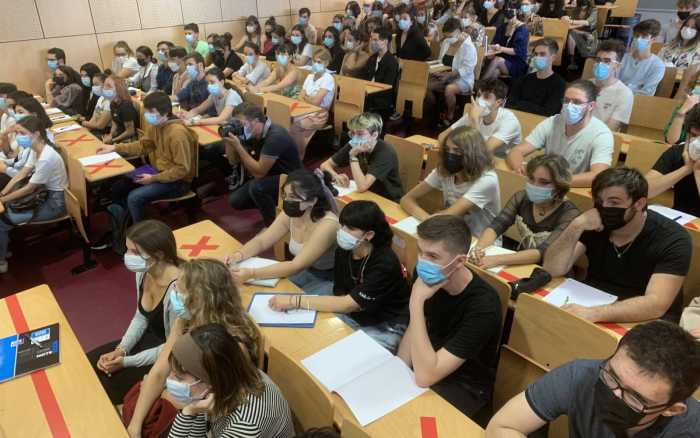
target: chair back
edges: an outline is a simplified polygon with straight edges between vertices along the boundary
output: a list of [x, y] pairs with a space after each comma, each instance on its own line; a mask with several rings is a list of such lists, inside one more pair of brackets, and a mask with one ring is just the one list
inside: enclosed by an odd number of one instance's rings
[[497, 28], [494, 26], [488, 26], [486, 27], [485, 28], [485, 33], [487, 38], [487, 42], [488, 44], [492, 44], [493, 39], [494, 39]]
[[664, 141], [664, 136], [663, 132], [674, 109], [681, 103], [670, 98], [651, 96], [635, 95], [633, 108], [627, 130], [629, 134], [654, 140]]
[[[508, 169], [495, 168], [498, 178], [501, 203], [501, 208], [503, 208], [512, 197], [516, 193], [524, 189], [527, 179], [525, 176]], [[522, 239], [516, 226], [512, 225], [504, 234], [508, 237], [519, 242]]]
[[593, 58], [586, 58], [582, 74], [581, 79], [592, 80], [593, 78], [593, 67], [595, 63], [595, 59]]
[[568, 23], [559, 19], [547, 18], [543, 18], [543, 36], [551, 38], [557, 41], [559, 47], [556, 55], [553, 61], [553, 65], [557, 66], [561, 65], [563, 51], [566, 45], [567, 38], [570, 28]]
[[628, 141], [628, 149], [625, 161], [625, 166], [638, 169], [641, 173], [645, 174], [650, 171], [658, 159], [670, 146], [670, 145], [640, 138], [630, 138]]
[[616, 0], [614, 3], [616, 8], [611, 10], [610, 16], [616, 18], [629, 18], [634, 16], [637, 10], [638, 4], [638, 0]]
[[524, 390], [532, 383], [544, 376], [549, 370], [544, 365], [540, 364], [508, 345], [503, 344], [500, 349], [500, 352], [496, 375], [493, 398], [493, 408], [495, 412], [502, 408], [509, 400]]
[[486, 51], [485, 47], [484, 47], [480, 45], [476, 47], [477, 55], [477, 64], [476, 62], [474, 73], [475, 81], [479, 81], [481, 73], [483, 65], [483, 61], [485, 56]]
[[423, 159], [425, 151], [424, 147], [420, 144], [412, 142], [398, 136], [387, 134], [383, 140], [393, 146], [398, 156], [399, 164], [399, 173], [402, 184], [406, 192], [407, 192], [417, 185], [420, 179], [423, 163]]
[[651, 45], [651, 53], [654, 54], [658, 55], [658, 54], [661, 50], [663, 47], [664, 43], [659, 41], [653, 41]]
[[87, 216], [88, 212], [87, 193], [87, 189], [84, 170], [78, 159], [66, 153], [66, 163], [68, 178], [68, 187], [73, 195], [76, 199], [84, 215]]
[[412, 102], [412, 115], [417, 118], [422, 118], [423, 112], [423, 105], [428, 85], [429, 75], [429, 67], [427, 62], [407, 60], [401, 60], [401, 71], [396, 100], [396, 107], [398, 112], [404, 114], [406, 102]]
[[615, 132], [613, 134], [614, 142], [613, 146], [612, 167], [617, 166], [619, 161], [622, 145], [628, 143], [626, 137], [619, 133]]
[[270, 346], [269, 357], [268, 374], [279, 388], [289, 404], [294, 416], [295, 422], [299, 425], [301, 430], [317, 427], [333, 427], [333, 402], [329, 394], [300, 364], [277, 348]]
[[64, 192], [65, 204], [66, 210], [72, 221], [86, 244], [90, 244], [90, 240], [84, 226], [80, 204], [78, 198], [71, 192], [70, 188], [65, 187]]
[[511, 110], [516, 116], [521, 125], [523, 139], [527, 138], [527, 137], [537, 125], [546, 119], [546, 117], [539, 115], [516, 110]]
[[341, 438], [371, 438], [371, 435], [365, 432], [361, 427], [350, 420], [344, 417], [341, 430]]
[[247, 102], [251, 103], [265, 110], [265, 101], [262, 95], [257, 94], [255, 93], [247, 92], [242, 95], [244, 100]]
[[657, 90], [655, 96], [659, 97], [670, 98], [672, 97], [674, 88], [676, 83], [676, 79], [678, 70], [676, 67], [666, 67], [664, 76], [661, 81], [658, 85]]
[[269, 99], [267, 102], [267, 116], [272, 122], [277, 124], [283, 127], [288, 131], [291, 127], [292, 123], [290, 108], [287, 104], [276, 100]]
[[341, 135], [343, 128], [343, 123], [346, 123], [355, 116], [360, 114], [364, 111], [365, 91], [365, 81], [340, 75], [335, 75], [337, 91], [334, 106], [334, 127], [336, 135]]

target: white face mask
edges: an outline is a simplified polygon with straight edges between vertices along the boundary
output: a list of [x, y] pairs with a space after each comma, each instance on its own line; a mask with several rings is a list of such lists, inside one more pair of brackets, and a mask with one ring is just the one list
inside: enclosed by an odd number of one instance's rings
[[487, 117], [491, 114], [492, 110], [489, 102], [483, 98], [482, 97], [478, 97], [477, 101], [477, 105], [482, 108], [481, 118]]
[[682, 39], [686, 41], [688, 41], [694, 39], [697, 35], [697, 30], [693, 28], [687, 26], [682, 28], [680, 34]]
[[695, 161], [700, 160], [700, 137], [695, 137], [697, 138], [692, 139], [688, 145], [688, 155], [690, 159], [690, 160]]
[[124, 256], [124, 263], [127, 269], [133, 272], [138, 273], [146, 272], [149, 268], [149, 259], [150, 258], [135, 254], [132, 254], [127, 252]]

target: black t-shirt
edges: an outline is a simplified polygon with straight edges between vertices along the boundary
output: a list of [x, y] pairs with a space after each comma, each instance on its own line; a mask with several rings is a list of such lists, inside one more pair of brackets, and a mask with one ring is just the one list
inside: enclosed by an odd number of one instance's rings
[[288, 174], [292, 171], [302, 167], [297, 145], [290, 135], [288, 131], [279, 125], [271, 123], [269, 128], [263, 137], [262, 141], [258, 140], [262, 144], [259, 150], [260, 155], [269, 157], [276, 160], [268, 172], [267, 176], [272, 176], [282, 174]]
[[349, 294], [362, 310], [348, 314], [361, 326], [375, 325], [382, 322], [407, 323], [409, 318], [408, 305], [410, 294], [408, 283], [403, 274], [403, 269], [398, 258], [389, 245], [373, 248], [368, 260], [362, 259], [357, 260], [352, 258], [352, 252], [336, 247], [335, 255], [334, 278], [334, 295], [341, 296]]
[[[584, 231], [579, 240], [586, 248], [589, 265], [585, 283], [602, 290], [618, 296], [621, 300], [644, 295], [651, 276], [656, 273], [683, 276], [687, 274], [691, 260], [692, 245], [688, 233], [678, 224], [649, 209], [644, 227], [628, 248], [624, 246], [616, 252], [606, 232]], [[680, 290], [675, 300], [663, 318], [678, 322], [682, 308], [682, 293]], [[619, 258], [617, 252], [624, 252]]]
[[[398, 157], [392, 145], [387, 143], [382, 140], [378, 140], [372, 152], [368, 154], [364, 153], [358, 155], [359, 163], [361, 168], [364, 173], [373, 175], [376, 179], [369, 190], [388, 199], [398, 202], [404, 193], [399, 174], [399, 168]], [[339, 167], [346, 167], [350, 165], [349, 156], [351, 146], [347, 144], [332, 156], [333, 162]]]
[[566, 87], [566, 82], [562, 77], [555, 73], [544, 79], [539, 79], [535, 73], [531, 73], [514, 80], [506, 107], [526, 112], [547, 116], [557, 115], [561, 110], [562, 102]]
[[[700, 195], [698, 191], [698, 187], [693, 172], [683, 178], [674, 185], [674, 208], [689, 214], [696, 216], [700, 216]], [[685, 143], [672, 146], [663, 153], [654, 165], [652, 169], [664, 175], [672, 172], [684, 166], [683, 153], [685, 149]]]
[[139, 115], [137, 110], [131, 101], [121, 101], [118, 103], [112, 102], [110, 105], [111, 113], [113, 122], [117, 124], [117, 131], [115, 137], [121, 135], [125, 130], [125, 123], [130, 122], [134, 122], [135, 129], [139, 129]]
[[443, 380], [451, 384], [462, 385], [490, 392], [494, 383], [501, 322], [501, 306], [499, 297], [496, 291], [476, 274], [473, 272], [473, 279], [459, 295], [454, 296], [441, 289], [425, 302], [424, 309], [428, 333], [432, 346], [436, 351], [443, 347], [453, 355], [466, 360], [464, 364]]
[[235, 73], [236, 72], [242, 67], [243, 63], [242, 59], [233, 51], [231, 51], [227, 59], [226, 58], [226, 63], [225, 67], [228, 68], [232, 69]]

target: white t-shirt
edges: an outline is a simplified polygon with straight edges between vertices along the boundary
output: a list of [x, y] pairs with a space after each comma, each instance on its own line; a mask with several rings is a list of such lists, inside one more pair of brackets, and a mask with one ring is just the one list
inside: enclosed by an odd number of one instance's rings
[[442, 191], [445, 207], [449, 207], [462, 197], [474, 204], [474, 208], [464, 216], [465, 221], [469, 227], [473, 236], [479, 237], [497, 215], [500, 209], [500, 195], [498, 177], [494, 170], [485, 171], [476, 181], [459, 184], [455, 184], [455, 177], [452, 175], [444, 177], [439, 174], [437, 169], [433, 169], [424, 181], [431, 187]]
[[330, 109], [333, 102], [335, 89], [335, 84], [333, 76], [326, 71], [318, 80], [315, 80], [315, 74], [309, 74], [306, 78], [303, 85], [303, 89], [308, 96], [315, 96], [322, 88], [328, 91], [322, 100], [320, 106], [326, 110]]
[[58, 152], [52, 146], [45, 145], [43, 150], [39, 158], [36, 163], [34, 172], [29, 182], [33, 184], [44, 184], [49, 191], [63, 191], [67, 185], [68, 179], [63, 160]]
[[[310, 65], [312, 64], [313, 52], [313, 47], [311, 43], [307, 43], [302, 50], [300, 54], [295, 52], [293, 55], [293, 60], [294, 58], [295, 62], [301, 58], [302, 56], [306, 56], [307, 57], [307, 61], [305, 65]], [[296, 46], [295, 49], [296, 51]]]
[[[503, 142], [505, 147], [504, 153], [522, 142], [522, 131], [520, 123], [516, 116], [511, 110], [503, 108], [499, 108], [496, 118], [493, 123], [486, 125], [483, 118], [480, 119], [478, 129], [486, 141], [490, 138], [493, 137]], [[463, 126], [470, 126], [470, 122], [469, 113], [463, 115], [460, 119], [451, 126], [451, 130]], [[499, 151], [503, 149], [499, 147]]]
[[565, 118], [560, 114], [548, 118], [537, 125], [525, 140], [537, 149], [544, 148], [547, 153], [555, 153], [561, 155], [568, 161], [572, 174], [578, 174], [589, 171], [592, 164], [604, 164], [611, 165], [614, 147], [614, 140], [612, 132], [604, 123], [595, 117], [591, 117], [589, 123], [572, 137], [567, 137], [565, 133]]
[[[30, 153], [25, 165], [25, 167], [28, 167], [33, 168], [35, 165], [37, 160], [36, 158], [36, 154], [33, 149], [30, 149]], [[50, 143], [54, 144], [55, 145], [56, 144], [54, 135], [50, 128], [47, 128], [46, 131], [47, 137]]]
[[141, 67], [135, 57], [127, 57], [123, 63], [121, 62], [115, 57], [112, 62], [111, 69], [114, 74], [118, 74], [122, 69], [126, 69], [132, 72], [132, 74], [129, 78], [130, 81], [133, 81], [137, 75]]
[[99, 97], [96, 103], [96, 105], [94, 111], [94, 116], [100, 117], [99, 116], [104, 113], [109, 113], [111, 110], [110, 106], [111, 102], [103, 97]]
[[237, 73], [239, 75], [245, 77], [252, 85], [256, 85], [259, 82], [265, 80], [269, 76], [271, 72], [269, 68], [266, 63], [259, 59], [257, 63], [253, 66], [247, 63], [244, 63]]
[[593, 115], [605, 123], [612, 118], [617, 121], [624, 124], [629, 124], [630, 119], [634, 102], [634, 93], [622, 81], [618, 80], [613, 84], [600, 89]]
[[[4, 112], [0, 118], [0, 132], [4, 132], [11, 127], [16, 124], [16, 119]], [[14, 134], [10, 134], [10, 146], [13, 151], [17, 150], [18, 146], [16, 142]], [[0, 151], [0, 158], [5, 159], [7, 158], [4, 153]]]
[[209, 97], [213, 100], [214, 105], [218, 116], [222, 113], [226, 106], [235, 107], [242, 103], [242, 99], [238, 93], [234, 90], [228, 89], [224, 96], [216, 96], [210, 95]]

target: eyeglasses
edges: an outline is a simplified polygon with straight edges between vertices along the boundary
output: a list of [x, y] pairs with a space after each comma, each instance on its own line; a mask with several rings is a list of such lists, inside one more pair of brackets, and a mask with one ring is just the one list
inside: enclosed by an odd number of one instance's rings
[[585, 105], [591, 102], [581, 101], [577, 99], [573, 99], [563, 98], [562, 101], [563, 104], [569, 104], [569, 103], [577, 105]]
[[642, 396], [633, 390], [625, 387], [615, 373], [609, 366], [609, 359], [599, 366], [599, 379], [612, 391], [619, 390], [621, 399], [632, 409], [638, 413], [648, 415], [646, 414], [656, 413], [668, 407], [670, 403], [666, 403], [655, 405], [647, 405]]
[[601, 63], [611, 65], [618, 64], [618, 61], [610, 59], [611, 58], [603, 58], [597, 57], [593, 60], [597, 63]]

